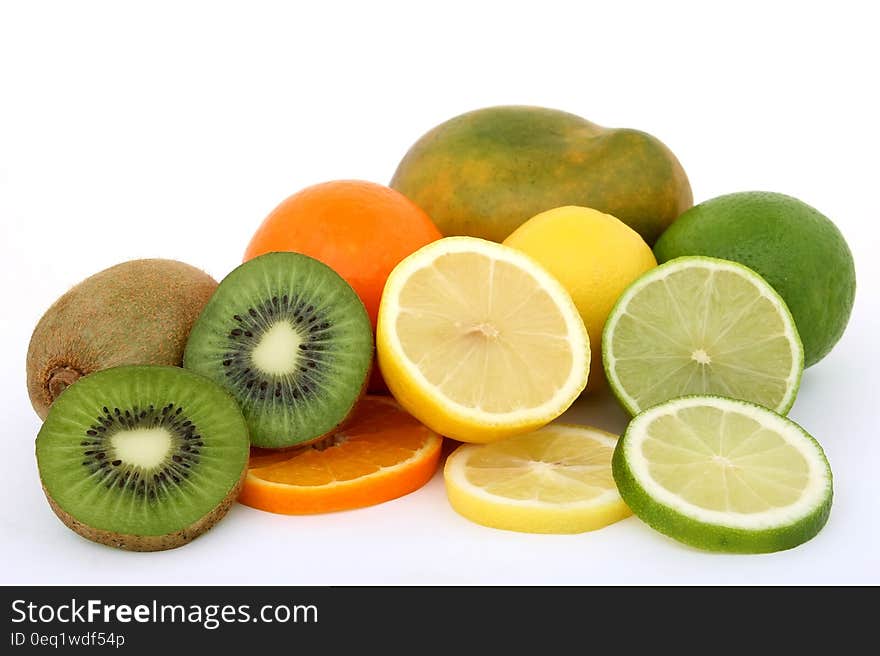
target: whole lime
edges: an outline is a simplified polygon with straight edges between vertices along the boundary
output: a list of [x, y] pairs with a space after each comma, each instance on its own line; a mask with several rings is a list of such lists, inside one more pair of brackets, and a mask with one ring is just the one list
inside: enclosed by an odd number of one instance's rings
[[826, 356], [843, 334], [851, 313], [855, 292], [855, 270], [851, 252], [842, 234], [832, 221], [812, 207], [793, 197], [773, 192], [739, 192], [718, 197], [704, 202], [683, 213], [657, 241], [654, 251], [659, 264], [683, 255], [705, 255], [739, 262], [756, 271], [768, 281], [784, 299], [793, 316], [804, 347], [805, 366], [811, 366]]

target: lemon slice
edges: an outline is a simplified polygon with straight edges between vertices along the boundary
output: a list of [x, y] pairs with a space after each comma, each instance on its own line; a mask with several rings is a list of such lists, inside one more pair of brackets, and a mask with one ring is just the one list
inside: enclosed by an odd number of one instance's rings
[[691, 395], [657, 405], [632, 419], [613, 456], [613, 474], [621, 494], [637, 516], [654, 528], [680, 541], [706, 550], [749, 553], [769, 552], [792, 548], [814, 537], [827, 522], [832, 502], [832, 473], [821, 446], [796, 423], [761, 406], [729, 398]]
[[584, 324], [572, 300], [561, 284], [529, 256], [496, 243], [469, 237], [450, 237], [433, 242], [404, 259], [391, 273], [382, 296], [377, 324], [377, 352], [381, 371], [390, 390], [407, 411], [436, 432], [465, 442], [486, 442], [535, 429], [551, 421], [566, 410], [586, 385], [590, 361], [589, 343]]
[[465, 517], [477, 523], [495, 528], [534, 533], [577, 533], [598, 529], [632, 514], [619, 495], [612, 476], [611, 461], [617, 441], [616, 436], [594, 428], [558, 423], [554, 423], [530, 433], [483, 445], [463, 445], [448, 457], [444, 471], [447, 494], [454, 509]]

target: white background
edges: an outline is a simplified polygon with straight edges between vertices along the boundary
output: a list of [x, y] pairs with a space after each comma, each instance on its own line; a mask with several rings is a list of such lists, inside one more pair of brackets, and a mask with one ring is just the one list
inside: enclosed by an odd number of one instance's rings
[[[880, 583], [880, 437], [878, 433], [878, 133], [877, 65], [880, 60], [871, 3], [735, 3], [721, 11], [712, 3], [461, 2], [391, 4], [384, 2], [193, 3], [189, 2], [1, 2], [0, 11], [0, 265], [3, 280], [2, 341], [3, 446], [0, 461], [0, 583], [340, 584], [389, 583]], [[123, 259], [164, 256], [189, 262], [220, 278], [239, 263], [247, 241], [263, 217], [286, 196], [313, 182], [355, 177], [387, 183], [404, 151], [423, 131], [463, 111], [504, 102], [562, 108], [604, 125], [641, 128], [658, 136], [675, 151], [689, 174], [697, 202], [733, 190], [765, 189], [798, 196], [836, 220], [855, 254], [858, 282], [856, 304], [847, 333], [830, 356], [807, 372], [791, 415], [823, 443], [835, 473], [835, 503], [829, 524], [816, 539], [790, 552], [755, 557], [704, 554], [669, 540], [632, 518], [597, 532], [573, 536], [536, 536], [497, 531], [470, 524], [449, 508], [439, 476], [419, 492], [381, 506], [325, 516], [285, 517], [236, 506], [225, 521], [190, 545], [171, 552], [146, 554], [120, 552], [85, 541], [58, 523], [41, 494], [33, 453], [39, 423], [26, 396], [24, 362], [31, 329], [54, 299], [79, 280]], [[573, 409], [571, 418], [619, 431], [624, 415], [607, 399], [594, 399]]]

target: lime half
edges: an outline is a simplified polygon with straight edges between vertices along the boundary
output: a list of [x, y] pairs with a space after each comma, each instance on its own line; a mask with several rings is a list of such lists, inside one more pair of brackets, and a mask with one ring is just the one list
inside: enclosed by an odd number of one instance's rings
[[612, 464], [614, 478], [622, 498], [639, 518], [659, 531], [675, 539], [706, 550], [745, 553], [771, 552], [792, 548], [814, 537], [826, 523], [832, 503], [832, 473], [821, 446], [796, 423], [759, 405], [721, 397], [693, 396], [675, 399], [653, 407], [634, 418], [615, 449]]
[[695, 394], [713, 394], [755, 402], [784, 414], [794, 402], [804, 365], [803, 348], [790, 313], [784, 302], [768, 283], [752, 270], [730, 261], [704, 257], [681, 257], [645, 273], [625, 291], [610, 314], [603, 333], [603, 363], [612, 391], [632, 415], [674, 397]]

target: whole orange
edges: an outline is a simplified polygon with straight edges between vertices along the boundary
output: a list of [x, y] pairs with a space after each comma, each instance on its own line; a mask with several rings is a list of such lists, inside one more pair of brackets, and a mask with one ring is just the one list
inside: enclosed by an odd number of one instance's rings
[[[375, 328], [381, 294], [390, 271], [404, 258], [427, 243], [439, 239], [442, 235], [425, 212], [402, 194], [386, 186], [366, 181], [340, 180], [310, 186], [289, 197], [271, 212], [254, 234], [245, 252], [244, 261], [268, 252], [293, 251], [305, 254], [324, 262], [342, 276], [360, 296]], [[370, 388], [374, 390], [383, 389], [376, 366]]]

